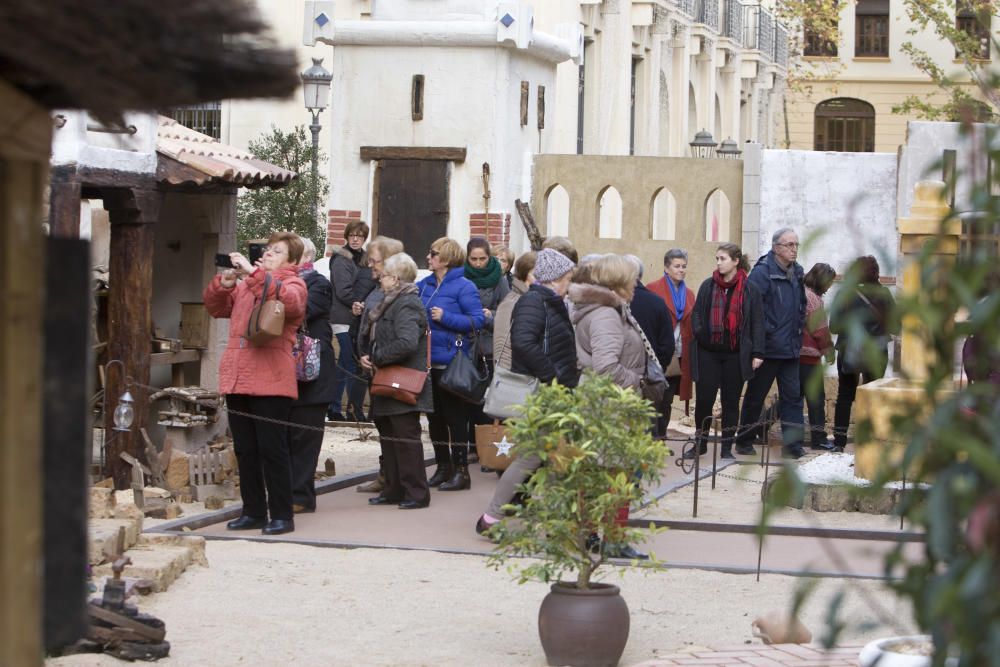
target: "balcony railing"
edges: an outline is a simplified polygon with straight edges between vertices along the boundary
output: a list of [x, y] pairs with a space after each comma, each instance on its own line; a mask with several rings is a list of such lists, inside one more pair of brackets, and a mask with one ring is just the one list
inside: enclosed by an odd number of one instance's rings
[[725, 0], [724, 6], [723, 29], [723, 34], [727, 37], [737, 42], [742, 43], [743, 39], [744, 7], [739, 0]]
[[694, 0], [695, 8], [695, 17], [697, 21], [717, 31], [719, 28], [719, 0]]
[[774, 35], [774, 60], [776, 64], [783, 67], [787, 67], [788, 55], [788, 36], [787, 31], [783, 26], [776, 24]]
[[696, 16], [695, 9], [695, 0], [675, 0], [679, 10], [692, 18]]

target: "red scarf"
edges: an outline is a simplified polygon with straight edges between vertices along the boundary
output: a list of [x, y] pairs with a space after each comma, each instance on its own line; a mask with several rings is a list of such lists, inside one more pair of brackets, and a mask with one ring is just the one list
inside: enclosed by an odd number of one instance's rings
[[[710, 330], [712, 343], [721, 345], [723, 341], [723, 332], [729, 332], [731, 347], [735, 350], [739, 343], [739, 335], [745, 290], [745, 282], [747, 275], [744, 270], [738, 269], [732, 281], [726, 283], [718, 270], [713, 272], [713, 282], [712, 301], [710, 315]], [[727, 300], [726, 291], [733, 288], [732, 298]]]

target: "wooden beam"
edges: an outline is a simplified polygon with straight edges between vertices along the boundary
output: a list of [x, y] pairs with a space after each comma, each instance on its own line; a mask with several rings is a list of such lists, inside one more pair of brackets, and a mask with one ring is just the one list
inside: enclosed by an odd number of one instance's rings
[[[152, 267], [154, 248], [153, 223], [157, 220], [163, 194], [157, 190], [142, 189], [138, 190], [110, 190], [104, 195], [105, 207], [109, 210], [111, 225], [110, 264], [108, 310], [108, 358], [121, 360], [125, 372], [117, 363], [109, 366], [105, 392], [106, 433], [110, 435], [105, 444], [106, 476], [113, 477], [118, 490], [128, 489], [131, 481], [131, 467], [120, 458], [121, 451], [136, 457], [145, 449], [139, 431], [146, 423], [149, 392], [142, 385], [149, 385], [152, 324]], [[127, 387], [134, 400], [134, 420], [130, 431], [112, 431], [114, 409]], [[126, 375], [134, 382], [126, 387]]]
[[50, 186], [50, 202], [49, 215], [50, 235], [55, 238], [78, 239], [80, 234], [81, 184], [76, 177], [75, 168], [63, 168], [53, 168]]
[[467, 150], [463, 147], [414, 147], [392, 146], [361, 146], [360, 151], [360, 159], [365, 160], [400, 159], [427, 160], [438, 160], [460, 162], [465, 162]]
[[44, 294], [42, 219], [43, 186], [47, 178], [52, 124], [45, 109], [18, 101], [18, 108], [7, 107], [8, 100], [19, 101], [8, 85], [0, 81], [0, 115], [5, 129], [0, 135], [0, 546], [0, 665], [42, 665], [42, 477], [41, 470], [42, 410], [42, 349]]

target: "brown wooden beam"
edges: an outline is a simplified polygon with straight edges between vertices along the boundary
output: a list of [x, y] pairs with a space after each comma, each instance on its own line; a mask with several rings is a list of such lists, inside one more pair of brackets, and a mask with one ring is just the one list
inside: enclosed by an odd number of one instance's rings
[[[142, 385], [149, 385], [152, 326], [152, 267], [154, 248], [154, 223], [158, 217], [163, 194], [155, 189], [131, 190], [108, 190], [104, 195], [105, 208], [109, 211], [111, 226], [108, 311], [108, 359], [119, 359], [124, 364], [124, 373], [118, 364], [109, 365], [105, 388], [105, 475], [113, 477], [116, 489], [130, 488], [131, 467], [120, 458], [122, 451], [141, 459], [144, 445], [138, 430], [145, 425], [149, 392]], [[135, 418], [131, 429], [126, 432], [113, 431], [113, 414], [119, 398], [127, 387], [135, 402]], [[126, 387], [126, 375], [133, 383]]]
[[80, 234], [81, 184], [77, 178], [75, 168], [58, 168], [53, 168], [50, 186], [50, 200], [49, 217], [50, 235], [55, 238], [78, 239]]
[[360, 151], [361, 160], [402, 159], [427, 160], [441, 160], [459, 162], [465, 162], [467, 149], [463, 147], [413, 147], [391, 146], [361, 146]]

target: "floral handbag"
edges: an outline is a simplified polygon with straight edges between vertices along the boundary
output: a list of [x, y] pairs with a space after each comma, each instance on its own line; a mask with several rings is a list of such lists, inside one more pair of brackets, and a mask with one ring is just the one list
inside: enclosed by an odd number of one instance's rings
[[310, 337], [305, 330], [305, 320], [296, 333], [296, 340], [293, 345], [292, 352], [295, 365], [296, 379], [300, 382], [307, 382], [314, 381], [320, 374], [320, 340]]

